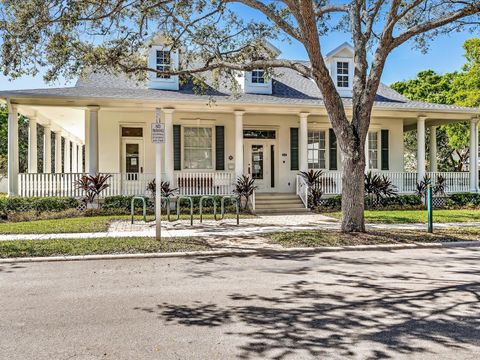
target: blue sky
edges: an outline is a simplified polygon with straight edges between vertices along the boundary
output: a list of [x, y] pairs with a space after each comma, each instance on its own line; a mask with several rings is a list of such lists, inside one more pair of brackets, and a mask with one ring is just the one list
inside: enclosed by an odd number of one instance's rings
[[[432, 42], [429, 50], [425, 55], [418, 50], [412, 49], [412, 44], [407, 43], [396, 49], [390, 56], [387, 62], [382, 81], [387, 84], [397, 81], [411, 79], [420, 71], [427, 69], [431, 69], [440, 73], [451, 72], [460, 69], [465, 62], [462, 45], [465, 40], [475, 36], [468, 32], [462, 32], [445, 35], [435, 38]], [[40, 73], [38, 77], [25, 77], [11, 81], [0, 75], [0, 90], [25, 89], [51, 87], [72, 86], [74, 82], [67, 83], [63, 80], [53, 84], [45, 84]], [[300, 44], [279, 43], [274, 44], [283, 51], [281, 57], [293, 59], [307, 59], [306, 53]], [[332, 33], [322, 41], [324, 54], [346, 41], [350, 43], [348, 34], [340, 33]], [[246, 18], [256, 16], [251, 9], [246, 11], [241, 9]]]

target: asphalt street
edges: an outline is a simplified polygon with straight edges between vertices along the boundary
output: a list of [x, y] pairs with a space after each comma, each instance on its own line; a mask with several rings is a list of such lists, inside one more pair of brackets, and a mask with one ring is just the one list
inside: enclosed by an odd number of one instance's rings
[[349, 252], [314, 254], [264, 255], [238, 257], [211, 257], [6, 264], [0, 264], [0, 359], [44, 359], [376, 359], [480, 359], [480, 248], [414, 250]]

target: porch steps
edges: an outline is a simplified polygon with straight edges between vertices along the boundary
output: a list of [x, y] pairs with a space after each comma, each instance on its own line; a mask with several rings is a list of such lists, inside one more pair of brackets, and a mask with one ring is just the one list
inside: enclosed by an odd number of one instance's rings
[[283, 213], [281, 214], [290, 213], [308, 213], [309, 211], [304, 205], [300, 198], [296, 194], [288, 193], [257, 193], [255, 197], [255, 206], [257, 214], [276, 214]]

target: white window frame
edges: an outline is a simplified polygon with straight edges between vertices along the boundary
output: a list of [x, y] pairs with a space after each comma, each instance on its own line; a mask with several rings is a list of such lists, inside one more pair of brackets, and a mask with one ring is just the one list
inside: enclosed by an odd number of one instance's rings
[[[349, 62], [345, 61], [336, 61], [336, 73], [337, 71], [335, 82], [336, 80], [336, 86], [343, 89], [351, 87], [350, 86], [350, 75]], [[346, 77], [346, 87], [345, 85], [341, 85], [338, 83], [344, 83], [345, 81], [344, 77]], [[339, 69], [339, 65], [342, 65], [342, 69]], [[340, 74], [339, 70], [341, 70], [342, 71]], [[342, 72], [344, 71], [347, 73]], [[346, 69], [345, 67], [346, 64]]]
[[[367, 139], [367, 140], [365, 144], [365, 150], [366, 166], [367, 170], [376, 171], [380, 171], [381, 169], [381, 130], [379, 129], [374, 129], [369, 131], [368, 130]], [[370, 133], [376, 133], [377, 139], [377, 146], [376, 150], [377, 154], [377, 167], [375, 168], [371, 168], [370, 165], [370, 148], [369, 139]]]
[[[316, 170], [320, 170], [329, 171], [330, 157], [330, 142], [329, 129], [328, 125], [320, 124], [317, 125], [313, 124], [309, 124], [307, 131], [307, 167], [308, 165], [308, 133], [311, 131], [321, 131], [325, 132], [325, 167], [324, 169], [318, 168], [313, 168], [311, 169]], [[308, 168], [309, 171], [311, 168]], [[337, 164], [338, 162], [338, 158], [337, 160]]]
[[[216, 141], [215, 125], [205, 124], [195, 125], [197, 124], [181, 124], [181, 165], [182, 171], [189, 172], [216, 172], [215, 166], [216, 162]], [[210, 128], [212, 136], [212, 146], [211, 148], [212, 152], [212, 164], [211, 168], [195, 169], [186, 168], [185, 165], [185, 128]]]
[[[307, 159], [308, 169], [319, 170], [328, 170], [329, 158], [328, 159], [329, 153], [328, 155], [329, 149], [329, 134], [328, 129], [324, 128], [308, 128], [307, 133]], [[318, 133], [323, 132], [324, 134], [324, 139], [325, 147], [323, 148], [324, 152], [324, 157], [325, 165], [322, 169], [322, 167], [318, 167], [318, 162], [316, 163], [317, 167], [310, 167], [309, 156], [310, 151], [317, 151], [321, 150], [320, 148], [316, 150], [313, 150], [309, 149], [309, 140], [310, 136], [308, 135], [312, 132], [314, 132]]]
[[[155, 65], [156, 70], [162, 71], [171, 70], [172, 66], [172, 57], [170, 51], [163, 49], [156, 49], [155, 52]], [[162, 59], [164, 59], [167, 57], [169, 61], [168, 64], [158, 62], [159, 58], [159, 53], [162, 53]], [[172, 75], [162, 75], [157, 73], [156, 76], [161, 79], [170, 79]], [[165, 54], [167, 55], [169, 56], [165, 56]]]
[[[351, 58], [337, 57], [333, 57], [331, 64], [331, 70], [332, 78], [334, 81], [335, 85], [341, 96], [346, 96], [351, 95], [351, 91], [353, 87], [353, 74], [354, 72], [353, 61]], [[337, 83], [337, 76], [342, 75], [337, 73], [337, 67], [339, 62], [343, 62], [348, 63], [348, 87], [339, 87]]]
[[[263, 85], [267, 83], [267, 79], [265, 77], [265, 70], [261, 69], [256, 69], [251, 71], [251, 83], [257, 85]], [[257, 79], [257, 81], [255, 81], [253, 80], [256, 79]], [[258, 80], [262, 80], [260, 81], [258, 81]], [[254, 75], [255, 72], [255, 77]]]

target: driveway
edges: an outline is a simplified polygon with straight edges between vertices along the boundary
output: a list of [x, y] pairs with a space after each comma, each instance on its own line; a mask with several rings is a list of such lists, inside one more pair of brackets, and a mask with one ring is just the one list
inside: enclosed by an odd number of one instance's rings
[[0, 265], [0, 359], [11, 359], [294, 359], [478, 359], [480, 349], [480, 248], [402, 250], [390, 252], [351, 252], [316, 254], [154, 259], [22, 264]]

